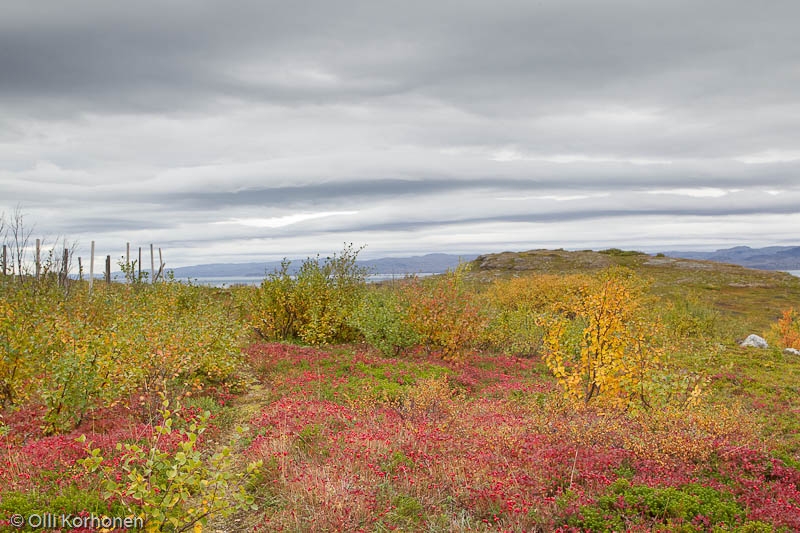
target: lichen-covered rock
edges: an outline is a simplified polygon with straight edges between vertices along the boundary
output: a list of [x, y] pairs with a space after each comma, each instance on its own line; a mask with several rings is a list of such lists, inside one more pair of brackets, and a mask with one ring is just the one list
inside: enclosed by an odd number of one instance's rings
[[742, 347], [748, 347], [763, 348], [761, 349], [768, 348], [768, 344], [765, 339], [755, 334], [751, 334], [739, 345]]
[[800, 356], [800, 350], [793, 348], [786, 348], [782, 351], [786, 354], [790, 354], [793, 355]]

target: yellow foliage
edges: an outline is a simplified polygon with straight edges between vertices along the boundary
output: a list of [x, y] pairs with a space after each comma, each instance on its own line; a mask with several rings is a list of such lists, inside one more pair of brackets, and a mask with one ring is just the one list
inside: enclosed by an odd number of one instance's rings
[[74, 283], [67, 294], [58, 286], [45, 280], [34, 283], [3, 283], [0, 279], [0, 404], [18, 403], [33, 395], [47, 407], [46, 430], [52, 432], [71, 429], [92, 408], [119, 404], [140, 391], [175, 391], [203, 381], [218, 382], [228, 379], [236, 370], [241, 360], [238, 339], [239, 329], [226, 309], [215, 300], [213, 290], [176, 283], [95, 285], [91, 295], [86, 284]]
[[800, 314], [792, 308], [783, 312], [783, 313], [777, 324], [773, 325], [773, 335], [776, 336], [780, 345], [785, 348], [789, 348], [800, 349]]
[[443, 359], [457, 362], [462, 361], [466, 351], [473, 347], [486, 323], [485, 317], [481, 314], [475, 294], [465, 287], [464, 279], [465, 267], [461, 266], [455, 270], [435, 279], [421, 281], [415, 278], [402, 289], [401, 297], [407, 305], [407, 317], [409, 325], [430, 352], [437, 352]]
[[397, 410], [403, 417], [411, 419], [426, 418], [438, 420], [450, 418], [458, 412], [459, 406], [463, 404], [463, 395], [451, 387], [446, 375], [440, 378], [429, 378], [421, 379], [407, 390], [397, 405]]
[[614, 269], [608, 271], [596, 281], [586, 282], [579, 289], [581, 297], [570, 311], [576, 317], [572, 320], [563, 314], [543, 319], [549, 330], [545, 338], [546, 353], [545, 361], [571, 400], [588, 403], [595, 398], [610, 406], [624, 407], [638, 401], [646, 406], [648, 401], [647, 386], [650, 374], [657, 366], [664, 352], [657, 346], [656, 339], [661, 329], [659, 321], [645, 318], [642, 303], [644, 284], [626, 269]]
[[581, 299], [580, 288], [590, 283], [592, 279], [585, 275], [578, 274], [562, 276], [547, 274], [543, 274], [495, 281], [486, 293], [489, 305], [498, 309], [508, 310], [544, 311], [562, 312], [573, 309]]

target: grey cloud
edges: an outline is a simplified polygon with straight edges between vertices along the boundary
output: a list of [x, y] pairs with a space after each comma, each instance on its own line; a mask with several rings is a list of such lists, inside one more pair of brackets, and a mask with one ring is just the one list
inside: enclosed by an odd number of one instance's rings
[[[229, 242], [263, 243], [264, 232], [233, 226], [208, 228], [208, 224], [234, 218], [283, 216], [297, 210], [326, 211], [359, 210], [359, 215], [299, 223], [269, 232], [276, 240], [296, 238], [305, 245], [353, 235], [392, 240], [378, 247], [437, 246], [442, 240], [399, 240], [400, 232], [445, 235], [454, 228], [498, 224], [509, 230], [537, 222], [571, 230], [562, 238], [576, 240], [574, 224], [587, 220], [587, 232], [607, 223], [622, 238], [633, 238], [613, 224], [624, 217], [638, 217], [644, 227], [657, 217], [719, 221], [719, 240], [730, 239], [731, 217], [753, 217], [748, 239], [764, 234], [777, 241], [786, 238], [772, 216], [794, 217], [800, 176], [799, 42], [795, 36], [800, 3], [780, 0], [766, 4], [722, 1], [497, 1], [294, 2], [148, 1], [124, 4], [85, 0], [66, 2], [5, 2], [0, 22], [0, 212], [21, 202], [52, 231], [121, 238], [157, 238], [182, 246], [194, 240], [217, 243], [216, 253], [247, 254]], [[530, 214], [525, 204], [498, 203], [493, 198], [579, 194], [586, 191], [610, 194], [593, 202], [552, 202]], [[643, 194], [648, 190], [691, 187], [745, 189], [717, 200]], [[748, 165], [737, 160], [761, 155], [790, 161]], [[758, 192], [766, 188], [790, 191], [770, 196]], [[648, 160], [671, 161], [669, 165], [639, 164]]]

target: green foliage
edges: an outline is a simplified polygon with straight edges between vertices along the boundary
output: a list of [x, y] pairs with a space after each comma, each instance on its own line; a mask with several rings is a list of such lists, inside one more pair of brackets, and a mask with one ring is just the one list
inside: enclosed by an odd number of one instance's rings
[[[570, 524], [593, 531], [622, 531], [631, 523], [648, 523], [652, 520], [677, 526], [684, 525], [687, 531], [703, 531], [702, 524], [733, 526], [741, 525], [746, 512], [736, 501], [732, 494], [718, 491], [712, 488], [695, 484], [691, 484], [678, 488], [654, 488], [638, 485], [631, 485], [627, 479], [619, 479], [610, 486], [607, 494], [600, 497], [594, 505], [581, 507], [580, 516], [570, 520]], [[692, 527], [693, 523], [698, 524], [697, 528]]]
[[522, 356], [535, 354], [540, 351], [546, 331], [537, 320], [537, 315], [529, 310], [519, 309], [515, 310], [500, 310], [495, 313], [480, 336], [486, 345], [502, 352]]
[[351, 245], [346, 245], [341, 254], [321, 260], [319, 256], [305, 260], [296, 276], [289, 274], [290, 261], [283, 261], [280, 269], [268, 276], [247, 303], [249, 310], [249, 323], [262, 338], [270, 340], [298, 340], [309, 345], [320, 345], [353, 340], [356, 333], [350, 325], [349, 317], [357, 306], [365, 286], [367, 270], [356, 265], [358, 250], [354, 250]]
[[404, 522], [411, 524], [415, 524], [421, 521], [424, 513], [424, 509], [420, 502], [414, 497], [406, 495], [397, 495], [392, 501], [392, 506], [394, 507], [393, 516], [397, 521]]
[[208, 383], [218, 383], [231, 378], [242, 363], [239, 345], [240, 328], [234, 317], [209, 289], [177, 283], [141, 284], [97, 284], [90, 295], [86, 283], [75, 282], [67, 294], [52, 280], [30, 281], [23, 283], [0, 283], [0, 404], [20, 404], [33, 396], [47, 407], [46, 430], [51, 433], [70, 430], [93, 408], [128, 401], [133, 394], [161, 391], [173, 394]]
[[390, 289], [376, 289], [368, 292], [357, 307], [350, 318], [349, 323], [362, 334], [367, 342], [386, 356], [396, 356], [404, 349], [419, 343], [419, 337], [408, 321], [408, 309], [396, 292]]
[[389, 474], [396, 474], [401, 467], [407, 469], [413, 468], [415, 463], [401, 451], [398, 450], [393, 452], [384, 465], [383, 470]]
[[118, 262], [119, 269], [123, 272], [126, 282], [132, 284], [139, 285], [148, 283], [149, 272], [139, 269], [138, 261], [134, 260], [127, 263], [121, 259]]
[[701, 302], [699, 296], [693, 292], [674, 300], [668, 305], [664, 314], [664, 320], [667, 330], [678, 344], [688, 340], [690, 348], [698, 347], [704, 343], [709, 342], [717, 336], [717, 328], [720, 316], [718, 312]]
[[108, 502], [102, 499], [96, 491], [88, 491], [73, 485], [68, 486], [50, 489], [43, 487], [42, 491], [19, 492], [13, 491], [3, 492], [0, 502], [0, 518], [5, 518], [13, 514], [18, 514], [27, 517], [33, 515], [43, 516], [47, 513], [69, 515], [77, 515], [82, 512], [93, 514], [97, 516], [106, 516], [125, 517], [126, 508], [118, 502]]
[[[173, 428], [176, 419], [166, 400], [160, 413], [164, 420], [156, 428], [153, 436], [143, 447], [136, 443], [117, 444], [117, 450], [122, 452], [119, 463], [123, 475], [117, 480], [115, 463], [106, 461], [98, 449], [90, 449], [88, 457], [80, 462], [90, 473], [101, 472], [105, 480], [102, 487], [102, 496], [108, 500], [125, 502], [127, 513], [141, 518], [148, 530], [186, 531], [198, 524], [204, 525], [210, 517], [228, 517], [237, 510], [255, 508], [253, 496], [246, 491], [248, 478], [259, 470], [260, 462], [249, 464], [245, 472], [233, 472], [233, 459], [231, 447], [227, 446], [207, 458], [198, 448], [198, 437], [205, 432], [210, 413], [206, 412], [190, 423], [186, 429], [177, 430]], [[180, 437], [175, 450], [170, 449], [169, 443], [173, 442], [175, 431]]]
[[618, 257], [624, 257], [639, 256], [646, 255], [641, 252], [629, 250], [623, 250], [616, 248], [611, 248], [609, 249], [602, 250], [597, 253]]

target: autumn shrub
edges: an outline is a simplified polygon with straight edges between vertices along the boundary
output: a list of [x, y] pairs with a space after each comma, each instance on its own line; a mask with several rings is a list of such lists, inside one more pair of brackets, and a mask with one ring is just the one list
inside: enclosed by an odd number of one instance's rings
[[415, 277], [403, 287], [401, 296], [408, 309], [408, 320], [409, 324], [429, 353], [435, 353], [446, 360], [461, 361], [470, 349], [475, 346], [486, 323], [486, 318], [482, 315], [477, 296], [468, 287], [465, 281], [466, 266], [462, 265], [456, 269], [436, 278], [421, 280]]
[[581, 274], [563, 275], [542, 274], [495, 281], [487, 291], [487, 297], [491, 304], [497, 308], [515, 310], [525, 310], [535, 312], [551, 311], [556, 312], [563, 312], [573, 310], [582, 297], [581, 288], [591, 282], [592, 278]]
[[791, 307], [783, 312], [781, 317], [776, 324], [773, 325], [771, 333], [781, 347], [787, 348], [800, 349], [800, 314]]
[[555, 275], [535, 275], [494, 281], [482, 296], [489, 318], [488, 323], [481, 333], [480, 338], [483, 345], [492, 350], [521, 355], [531, 355], [539, 352], [543, 346], [546, 330], [539, 319], [545, 312], [562, 313], [575, 308], [580, 298], [580, 287], [587, 282], [588, 277], [580, 275], [559, 276]]
[[733, 404], [728, 406], [667, 407], [646, 412], [642, 411], [631, 413], [626, 420], [628, 431], [619, 431], [617, 444], [632, 452], [638, 457], [664, 464], [672, 464], [684, 462], [705, 466], [718, 450], [733, 448], [739, 446], [750, 449], [763, 447], [761, 435], [761, 427], [754, 421], [752, 414], [739, 405]]
[[395, 404], [396, 411], [405, 419], [420, 420], [443, 421], [457, 414], [460, 407], [463, 403], [463, 393], [452, 387], [446, 375], [440, 378], [427, 378], [418, 380], [415, 384], [405, 389], [401, 397]]
[[129, 401], [132, 396], [166, 391], [171, 394], [189, 388], [222, 382], [233, 377], [241, 362], [239, 343], [241, 328], [228, 310], [205, 288], [176, 283], [142, 284], [96, 284], [90, 294], [87, 284], [75, 282], [67, 293], [50, 280], [28, 281], [24, 283], [5, 283], [0, 287], [3, 297], [0, 309], [0, 403], [17, 405], [29, 400], [46, 405], [45, 425], [48, 432], [61, 432], [76, 426], [91, 409]]
[[320, 345], [353, 340], [357, 334], [348, 319], [354, 311], [364, 290], [367, 270], [355, 264], [358, 251], [347, 245], [341, 253], [321, 260], [319, 256], [305, 260], [296, 275], [290, 274], [290, 261], [284, 261], [279, 269], [268, 275], [246, 304], [248, 308], [248, 322], [260, 337], [267, 340], [291, 340], [313, 345]]
[[37, 287], [31, 283], [17, 283], [0, 278], [0, 407], [24, 402], [36, 388], [35, 381], [42, 371], [45, 363], [57, 355], [57, 348], [52, 337], [52, 316], [57, 316], [62, 306], [62, 299], [50, 283]]
[[395, 290], [387, 288], [376, 288], [368, 291], [349, 318], [349, 323], [364, 336], [367, 343], [379, 350], [384, 356], [396, 356], [404, 349], [411, 347], [419, 342], [419, 337], [410, 324], [408, 318], [408, 305], [403, 303]]
[[635, 403], [650, 406], [650, 377], [657, 368], [664, 351], [659, 344], [660, 324], [644, 313], [644, 284], [629, 269], [609, 269], [595, 281], [581, 287], [581, 298], [573, 310], [575, 319], [560, 313], [543, 320], [549, 330], [545, 340], [547, 349], [545, 361], [563, 388], [567, 396], [576, 401], [587, 403], [597, 400], [610, 405], [625, 406]]
[[664, 315], [665, 326], [674, 337], [682, 339], [690, 339], [694, 341], [701, 341], [714, 339], [717, 334], [717, 329], [720, 318], [719, 312], [712, 309], [702, 303], [696, 294], [688, 294], [666, 305], [666, 311]]

